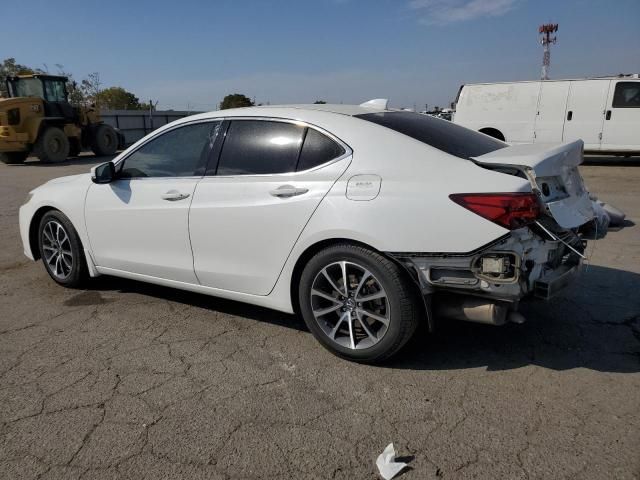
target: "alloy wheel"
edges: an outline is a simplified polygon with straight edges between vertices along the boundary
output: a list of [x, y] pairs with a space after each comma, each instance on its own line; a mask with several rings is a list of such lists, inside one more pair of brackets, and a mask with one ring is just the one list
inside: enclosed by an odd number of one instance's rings
[[42, 244], [44, 260], [48, 266], [50, 271], [57, 279], [64, 280], [71, 274], [74, 260], [69, 236], [64, 227], [58, 221], [52, 220], [46, 223], [42, 231]]
[[340, 261], [325, 266], [314, 278], [310, 294], [311, 308], [316, 321], [326, 336], [333, 342], [350, 349], [365, 349], [377, 344], [384, 336], [388, 329], [390, 321], [390, 307], [387, 295], [380, 282], [372, 272], [354, 262]]

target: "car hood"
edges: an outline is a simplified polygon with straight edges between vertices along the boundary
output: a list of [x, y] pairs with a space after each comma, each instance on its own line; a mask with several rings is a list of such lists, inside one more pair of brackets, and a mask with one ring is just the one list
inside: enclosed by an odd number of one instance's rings
[[50, 180], [42, 185], [49, 185], [64, 184], [74, 182], [85, 182], [90, 181], [90, 173], [82, 173], [84, 174], [79, 174], [61, 177]]

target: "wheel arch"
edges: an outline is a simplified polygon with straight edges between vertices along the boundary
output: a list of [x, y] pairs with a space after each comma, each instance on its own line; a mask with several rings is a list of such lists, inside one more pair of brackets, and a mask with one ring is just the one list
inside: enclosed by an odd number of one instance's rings
[[[300, 315], [299, 294], [298, 296], [301, 276], [305, 266], [313, 256], [322, 250], [328, 247], [339, 244], [348, 244], [363, 247], [373, 251], [383, 256], [397, 265], [405, 272], [411, 283], [416, 289], [415, 293], [422, 296], [417, 276], [417, 272], [410, 271], [408, 267], [396, 258], [383, 252], [364, 242], [344, 237], [337, 237], [317, 241], [306, 248], [297, 259], [291, 275], [289, 293], [293, 310], [296, 314]], [[425, 302], [422, 302], [425, 308], [425, 314], [429, 320], [430, 316]]]
[[[53, 211], [59, 212], [69, 219], [69, 221], [77, 232], [78, 230], [68, 215], [60, 209], [50, 205], [45, 205], [36, 210], [31, 219], [28, 232], [29, 240], [29, 247], [31, 250], [34, 260], [38, 260], [41, 258], [40, 254], [38, 232], [40, 222], [46, 213]], [[84, 256], [84, 246], [81, 235], [78, 233], [78, 240], [82, 248], [82, 253]]]

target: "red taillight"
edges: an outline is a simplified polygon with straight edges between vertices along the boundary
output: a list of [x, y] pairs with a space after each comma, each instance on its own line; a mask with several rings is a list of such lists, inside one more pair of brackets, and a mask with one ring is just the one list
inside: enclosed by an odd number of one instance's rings
[[467, 193], [463, 194], [453, 194], [449, 196], [451, 200], [473, 212], [508, 229], [513, 230], [534, 222], [540, 216], [540, 208], [535, 194], [529, 193]]

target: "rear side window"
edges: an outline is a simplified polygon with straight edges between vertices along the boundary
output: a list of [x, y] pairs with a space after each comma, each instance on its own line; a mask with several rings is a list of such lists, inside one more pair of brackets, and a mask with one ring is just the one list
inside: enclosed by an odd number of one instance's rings
[[294, 172], [300, 152], [305, 128], [291, 123], [257, 120], [235, 120], [230, 123], [221, 153], [217, 171], [217, 175], [231, 175], [274, 174]]
[[640, 108], [640, 82], [618, 82], [615, 88], [612, 106], [614, 108]]
[[447, 153], [465, 159], [482, 155], [506, 147], [505, 143], [480, 133], [468, 129], [445, 120], [437, 119], [428, 115], [406, 112], [383, 112], [357, 115], [355, 117], [386, 127], [415, 139]]
[[321, 133], [312, 128], [308, 128], [304, 141], [297, 167], [297, 171], [302, 171], [310, 169], [326, 163], [343, 155], [345, 151], [338, 143]]
[[194, 176], [198, 167], [202, 168], [207, 160], [209, 151], [222, 122], [208, 122], [183, 126], [162, 134], [145, 144], [125, 159], [119, 175], [122, 178], [157, 177], [175, 177]]

